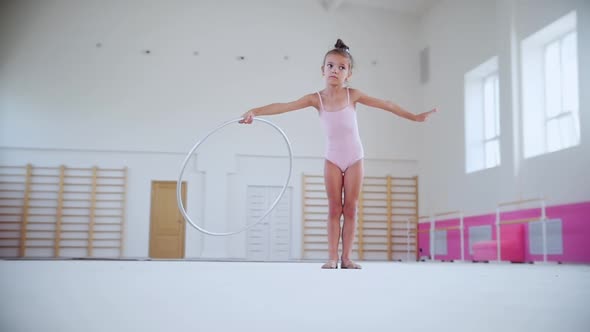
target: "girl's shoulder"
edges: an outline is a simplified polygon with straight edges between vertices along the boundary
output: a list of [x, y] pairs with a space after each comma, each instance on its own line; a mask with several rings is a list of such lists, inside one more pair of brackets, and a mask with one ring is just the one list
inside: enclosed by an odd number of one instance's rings
[[320, 97], [318, 94], [321, 93], [321, 90], [319, 90], [315, 92], [312, 92], [303, 96], [302, 99], [305, 99], [310, 105], [319, 110], [321, 102]]
[[351, 101], [356, 102], [360, 97], [364, 95], [364, 94], [361, 90], [353, 88], [349, 88], [350, 97]]

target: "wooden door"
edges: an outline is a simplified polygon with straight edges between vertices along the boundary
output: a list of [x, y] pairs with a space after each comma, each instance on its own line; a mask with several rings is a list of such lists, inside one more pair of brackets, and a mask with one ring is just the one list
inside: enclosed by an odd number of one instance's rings
[[[185, 254], [185, 228], [186, 223], [178, 208], [176, 192], [177, 185], [177, 181], [152, 181], [151, 194], [150, 229], [149, 256], [152, 258], [170, 258], [175, 259], [184, 258]], [[186, 183], [183, 182], [181, 193], [183, 203], [186, 209]]]

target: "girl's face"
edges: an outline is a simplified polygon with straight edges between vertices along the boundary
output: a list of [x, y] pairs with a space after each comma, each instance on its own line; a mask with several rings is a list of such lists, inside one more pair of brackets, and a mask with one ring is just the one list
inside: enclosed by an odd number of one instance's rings
[[348, 58], [339, 54], [332, 53], [327, 55], [323, 66], [322, 67], [322, 73], [326, 81], [327, 85], [343, 85], [349, 79], [352, 74], [350, 67], [350, 62]]

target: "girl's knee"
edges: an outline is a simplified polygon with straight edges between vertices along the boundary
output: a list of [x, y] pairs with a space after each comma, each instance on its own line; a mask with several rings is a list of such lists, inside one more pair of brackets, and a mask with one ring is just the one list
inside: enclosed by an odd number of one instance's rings
[[330, 217], [337, 217], [341, 216], [343, 212], [343, 208], [341, 205], [335, 204], [330, 204], [329, 209], [329, 213]]
[[345, 217], [350, 217], [354, 218], [356, 216], [357, 210], [357, 206], [356, 202], [352, 202], [350, 203], [346, 202], [343, 208], [343, 213]]

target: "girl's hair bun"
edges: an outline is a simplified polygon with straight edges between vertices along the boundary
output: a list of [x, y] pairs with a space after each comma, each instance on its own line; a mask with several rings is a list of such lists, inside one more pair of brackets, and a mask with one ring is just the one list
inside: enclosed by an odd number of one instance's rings
[[334, 47], [337, 49], [342, 49], [348, 51], [349, 49], [349, 47], [340, 39], [338, 39]]

